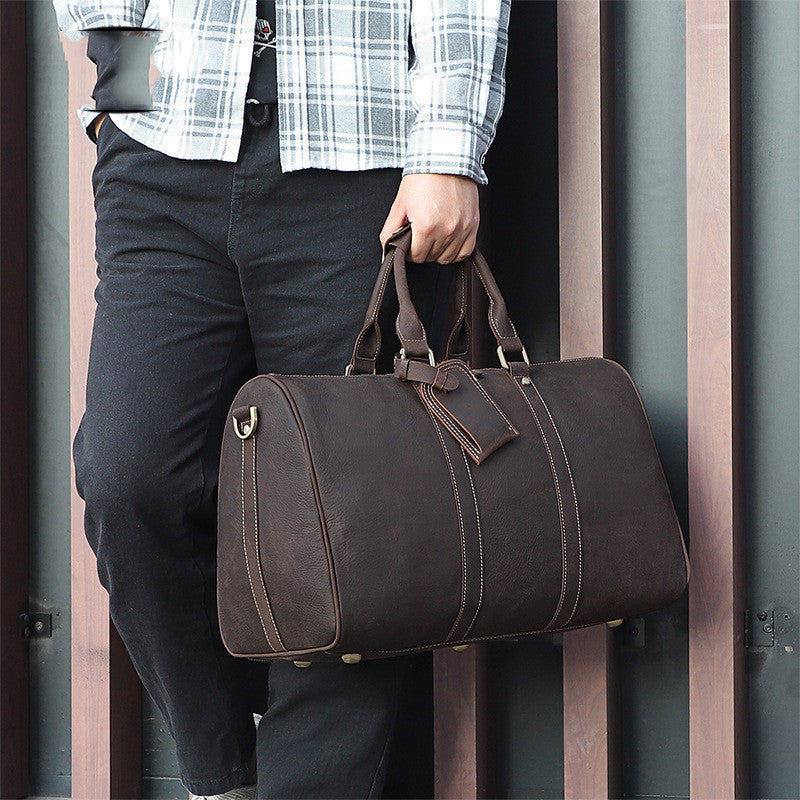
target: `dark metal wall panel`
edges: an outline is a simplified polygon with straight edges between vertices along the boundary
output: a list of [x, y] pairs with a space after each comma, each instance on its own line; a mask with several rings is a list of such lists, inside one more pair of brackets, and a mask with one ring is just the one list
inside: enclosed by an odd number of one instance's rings
[[557, 76], [556, 1], [513, 0], [509, 25], [509, 45], [506, 70], [506, 100], [495, 140], [487, 155], [485, 166], [490, 183], [486, 188], [487, 201], [486, 232], [492, 253], [491, 267], [502, 282], [501, 287], [511, 315], [532, 361], [544, 361], [558, 358], [559, 347], [558, 202]]
[[562, 634], [547, 634], [516, 643], [497, 643], [490, 648], [489, 673], [491, 719], [489, 731], [495, 791], [490, 797], [552, 800], [564, 796], [563, 745]]
[[26, 3], [29, 95], [27, 122], [29, 217], [28, 228], [30, 345], [29, 350], [30, 382], [30, 450], [31, 522], [29, 602], [32, 610], [53, 614], [53, 637], [30, 641], [30, 742], [31, 750], [30, 783], [33, 796], [70, 796], [70, 571], [69, 322], [69, 314], [67, 97], [68, 89], [66, 67], [51, 2]]
[[[616, 214], [616, 359], [628, 369], [640, 390], [688, 546], [686, 328], [686, 214], [684, 5], [668, 0], [614, 3]], [[643, 617], [644, 625], [627, 622], [619, 632], [617, 650], [621, 721], [622, 793], [624, 797], [688, 797], [688, 678], [687, 593], [669, 607]]]
[[[800, 635], [800, 410], [800, 132], [800, 5], [794, 0], [775, 0], [769, 3], [747, 2], [742, 9], [742, 61], [743, 231], [744, 466], [748, 577], [747, 606], [759, 628], [771, 621], [774, 635], [754, 639], [748, 653], [751, 797], [800, 798]], [[761, 611], [773, 615], [766, 621], [757, 621]]]
[[142, 744], [142, 763], [143, 785], [142, 797], [154, 800], [171, 800], [175, 798], [183, 797], [187, 794], [178, 777], [178, 768], [175, 744], [168, 731], [161, 712], [146, 691], [142, 688], [142, 723], [143, 727]]

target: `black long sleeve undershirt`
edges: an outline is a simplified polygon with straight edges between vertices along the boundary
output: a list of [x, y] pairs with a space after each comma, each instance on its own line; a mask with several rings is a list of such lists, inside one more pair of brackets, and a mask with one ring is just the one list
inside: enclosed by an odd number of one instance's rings
[[[151, 53], [160, 31], [121, 28], [95, 28], [88, 31], [87, 57], [97, 66], [97, 80], [91, 96], [95, 101], [95, 108], [99, 111], [147, 111], [153, 109], [149, 81], [149, 74]], [[94, 142], [94, 120], [86, 131]]]

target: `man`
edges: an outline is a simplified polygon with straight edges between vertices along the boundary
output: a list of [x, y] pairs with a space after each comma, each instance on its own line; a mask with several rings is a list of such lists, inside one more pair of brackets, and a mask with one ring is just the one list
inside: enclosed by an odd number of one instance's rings
[[[510, 0], [308, 0], [241, 0], [53, 0], [60, 30], [71, 40], [89, 35], [88, 55], [98, 64], [97, 104], [76, 110], [98, 154], [92, 177], [96, 212], [97, 302], [87, 384], [87, 407], [73, 443], [78, 491], [86, 502], [86, 535], [97, 557], [99, 578], [109, 592], [111, 614], [146, 689], [158, 704], [176, 742], [181, 780], [194, 797], [253, 797], [257, 754], [257, 797], [380, 797], [400, 690], [409, 661], [402, 658], [296, 668], [288, 661], [269, 664], [269, 704], [256, 732], [245, 689], [247, 661], [228, 655], [220, 639], [215, 606], [215, 498], [221, 427], [234, 394], [244, 380], [258, 372], [337, 374], [348, 362], [379, 268], [377, 245], [409, 222], [412, 228], [410, 262], [454, 264], [473, 251], [478, 227], [478, 185], [489, 183], [482, 166], [502, 111]], [[146, 73], [151, 56], [161, 74], [149, 98]]]

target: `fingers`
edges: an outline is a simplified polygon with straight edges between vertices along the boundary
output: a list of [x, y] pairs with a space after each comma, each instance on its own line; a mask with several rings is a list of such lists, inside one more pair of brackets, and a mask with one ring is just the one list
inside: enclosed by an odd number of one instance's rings
[[457, 229], [450, 232], [444, 232], [438, 227], [419, 230], [412, 221], [412, 239], [409, 254], [409, 260], [417, 263], [428, 262], [436, 262], [445, 264], [458, 262], [470, 255], [474, 248], [476, 235], [472, 228], [466, 229]]
[[394, 206], [382, 228], [379, 238], [381, 244], [382, 252], [381, 258], [385, 257], [385, 250], [386, 244], [391, 235], [406, 225], [408, 222], [407, 218], [401, 213], [396, 213]]
[[411, 227], [411, 241], [407, 259], [414, 263], [437, 262], [444, 264], [462, 261], [474, 251], [480, 218], [478, 186], [473, 180], [459, 175], [432, 173], [410, 173], [402, 178], [398, 192], [380, 235], [383, 255], [389, 238], [396, 230], [410, 223]]
[[455, 263], [462, 261], [470, 255], [474, 250], [476, 237], [473, 232], [468, 232], [461, 237], [453, 237], [449, 243], [443, 247], [442, 252], [435, 257], [437, 261], [444, 264]]

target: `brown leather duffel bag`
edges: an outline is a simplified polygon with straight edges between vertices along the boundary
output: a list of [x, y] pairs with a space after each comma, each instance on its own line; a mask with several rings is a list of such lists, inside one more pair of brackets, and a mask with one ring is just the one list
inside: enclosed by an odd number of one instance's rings
[[[610, 359], [594, 357], [530, 364], [488, 265], [478, 249], [456, 271], [462, 311], [443, 360], [436, 364], [409, 293], [404, 260], [412, 238], [408, 225], [389, 240], [364, 323], [344, 375], [257, 375], [240, 388], [230, 408], [222, 445], [218, 494], [217, 603], [223, 641], [231, 654], [256, 660], [288, 657], [303, 666], [313, 660], [371, 658], [577, 628], [646, 613], [667, 606], [683, 593], [690, 575], [684, 540], [640, 396], [627, 370]], [[464, 312], [464, 277], [473, 268], [490, 297], [489, 320], [502, 366], [474, 369], [451, 353]], [[374, 374], [381, 343], [377, 315], [393, 271], [399, 304], [396, 328], [402, 346], [392, 374]]]

